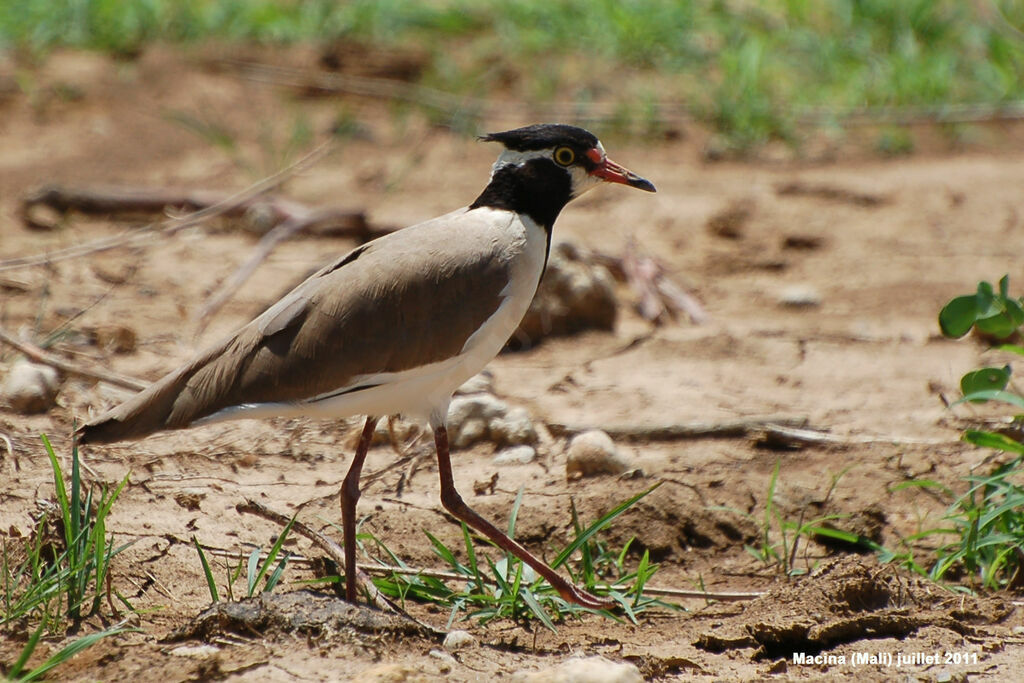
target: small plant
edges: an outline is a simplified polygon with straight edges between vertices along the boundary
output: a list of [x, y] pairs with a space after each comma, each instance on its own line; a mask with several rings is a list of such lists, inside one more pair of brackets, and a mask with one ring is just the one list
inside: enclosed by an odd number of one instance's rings
[[[270, 593], [277, 586], [292, 555], [290, 551], [278, 558], [295, 521], [294, 515], [280, 533], [261, 564], [262, 549], [257, 547], [249, 555], [244, 565], [240, 555], [238, 564], [233, 568], [228, 567], [227, 591], [229, 601], [234, 599], [233, 585], [241, 575], [244, 566], [246, 572], [246, 597], [252, 597], [258, 593]], [[192, 541], [199, 557], [212, 602], [220, 602], [220, 597], [211, 566], [204, 551], [194, 535]], [[273, 567], [276, 560], [277, 566]]]
[[115, 545], [105, 526], [110, 510], [128, 481], [127, 475], [112, 492], [94, 486], [84, 490], [77, 447], [72, 449], [71, 480], [66, 482], [58, 459], [47, 437], [43, 435], [42, 440], [54, 474], [55, 501], [40, 516], [33, 531], [20, 547], [10, 545], [6, 537], [3, 541], [0, 573], [3, 589], [0, 616], [0, 629], [15, 623], [39, 622], [18, 659], [3, 675], [13, 680], [34, 680], [100, 639], [127, 630], [120, 627], [114, 627], [73, 640], [38, 667], [26, 673], [24, 668], [44, 635], [63, 636], [70, 625], [102, 612], [105, 603], [116, 616], [115, 600], [131, 611], [131, 603], [113, 587], [110, 572], [112, 559], [132, 543]]
[[[452, 589], [435, 576], [407, 572], [408, 566], [377, 538], [369, 534], [359, 534], [360, 544], [370, 543], [387, 558], [387, 562], [374, 558], [382, 565], [396, 567], [404, 571], [373, 579], [375, 584], [384, 594], [401, 600], [414, 599], [436, 603], [450, 608], [449, 626], [460, 612], [465, 612], [465, 618], [478, 618], [482, 624], [501, 617], [519, 621], [535, 619], [553, 631], [556, 622], [583, 612], [599, 613], [617, 620], [611, 612], [592, 610], [567, 602], [529, 567], [513, 556], [506, 554], [496, 561], [478, 556], [469, 529], [462, 524], [466, 561], [459, 561], [454, 550], [426, 531], [437, 555], [448, 565], [451, 575], [465, 580], [461, 589]], [[588, 526], [582, 525], [573, 504], [572, 513], [575, 537], [551, 562], [552, 568], [564, 567], [577, 584], [594, 593], [607, 596], [616, 602], [629, 620], [635, 623], [637, 614], [653, 607], [677, 608], [672, 604], [643, 595], [643, 588], [657, 570], [646, 551], [633, 571], [626, 569], [626, 559], [632, 540], [616, 553], [595, 537], [599, 532], [654, 489], [657, 485], [625, 501]], [[521, 489], [514, 502], [509, 521], [509, 537], [513, 536], [523, 494]], [[569, 567], [569, 561], [579, 551], [579, 557], [574, 570]]]
[[[821, 537], [825, 537], [853, 545], [859, 545], [874, 548], [873, 542], [852, 533], [826, 525], [826, 523], [845, 518], [840, 514], [821, 515], [805, 521], [802, 510], [798, 520], [786, 519], [776, 503], [775, 494], [780, 472], [780, 461], [777, 460], [768, 484], [763, 515], [760, 521], [752, 515], [730, 508], [716, 508], [739, 514], [756, 523], [759, 528], [759, 543], [755, 545], [745, 544], [744, 549], [760, 562], [777, 569], [787, 576], [798, 576], [806, 573], [809, 568], [797, 568], [796, 561], [801, 539], [808, 541]], [[833, 476], [825, 497], [827, 501], [847, 469]]]
[[[1019, 482], [1024, 480], [1024, 443], [1008, 434], [969, 429], [964, 432], [964, 440], [979, 447], [992, 449], [1014, 456], [1007, 462], [996, 464], [988, 474], [972, 474], [964, 478], [969, 488], [958, 497], [951, 489], [931, 480], [915, 480], [902, 485], [937, 489], [951, 500], [943, 520], [948, 526], [924, 530], [903, 542], [910, 549], [912, 543], [930, 536], [953, 536], [951, 540], [934, 549], [936, 560], [927, 571], [913, 560], [912, 551], [892, 556], [907, 566], [938, 581], [963, 573], [975, 584], [990, 590], [1020, 586], [1024, 581], [1024, 490]], [[939, 326], [945, 336], [959, 338], [974, 330], [1002, 351], [1024, 356], [1024, 347], [1005, 342], [1019, 336], [1024, 320], [1024, 300], [1010, 296], [1008, 276], [1003, 276], [996, 289], [989, 282], [980, 282], [975, 293], [954, 298], [939, 313]], [[1012, 367], [1008, 364], [1002, 367], [986, 367], [966, 373], [959, 381], [963, 397], [956, 403], [998, 401], [1024, 409], [1024, 396], [1011, 385]]]

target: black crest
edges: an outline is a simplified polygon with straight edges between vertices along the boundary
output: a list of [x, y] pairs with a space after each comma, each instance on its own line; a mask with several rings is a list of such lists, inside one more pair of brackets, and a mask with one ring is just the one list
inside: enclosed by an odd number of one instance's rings
[[565, 124], [536, 124], [511, 130], [480, 136], [480, 140], [500, 142], [508, 149], [523, 152], [550, 148], [559, 145], [568, 145], [585, 150], [595, 147], [598, 142], [598, 138], [588, 131], [578, 127]]

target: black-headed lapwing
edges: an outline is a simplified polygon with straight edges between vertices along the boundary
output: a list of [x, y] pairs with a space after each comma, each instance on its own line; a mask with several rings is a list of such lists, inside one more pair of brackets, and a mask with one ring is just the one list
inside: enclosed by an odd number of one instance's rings
[[360, 472], [378, 416], [400, 414], [429, 421], [435, 437], [443, 506], [455, 516], [534, 568], [566, 599], [591, 608], [610, 607], [610, 603], [576, 587], [476, 513], [462, 499], [454, 485], [445, 423], [452, 393], [498, 354], [518, 325], [535, 295], [548, 255], [553, 225], [563, 206], [604, 180], [654, 192], [654, 185], [608, 159], [599, 139], [585, 129], [561, 124], [538, 124], [481, 137], [503, 145], [486, 188], [470, 206], [368, 242], [320, 269], [250, 323], [129, 400], [78, 429], [78, 443], [100, 443], [139, 438], [161, 430], [179, 429], [226, 419], [301, 415], [334, 419], [356, 415], [368, 416], [351, 466], [341, 489], [347, 599], [356, 600], [355, 529]]

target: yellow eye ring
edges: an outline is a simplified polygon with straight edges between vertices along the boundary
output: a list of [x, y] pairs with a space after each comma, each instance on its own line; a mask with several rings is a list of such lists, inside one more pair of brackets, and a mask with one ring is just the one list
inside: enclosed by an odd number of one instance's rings
[[554, 160], [561, 166], [567, 166], [571, 164], [575, 161], [575, 153], [571, 148], [564, 146], [556, 149], [553, 156]]

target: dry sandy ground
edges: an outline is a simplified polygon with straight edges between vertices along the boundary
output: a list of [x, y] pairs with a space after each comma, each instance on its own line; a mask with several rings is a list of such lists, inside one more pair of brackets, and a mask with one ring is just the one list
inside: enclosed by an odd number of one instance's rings
[[[481, 643], [448, 659], [430, 654], [440, 642], [396, 627], [359, 630], [355, 624], [311, 633], [271, 624], [263, 632], [214, 632], [185, 644], [163, 642], [210, 603], [190, 536], [210, 546], [244, 552], [276, 535], [275, 526], [234, 510], [249, 497], [287, 515], [304, 502], [301, 518], [318, 528], [338, 519], [336, 493], [352, 450], [349, 427], [300, 421], [238, 422], [87, 450], [87, 460], [101, 483], [131, 477], [109, 524], [119, 539], [139, 539], [116, 562], [113, 582], [139, 609], [138, 632], [108, 640], [80, 655], [59, 676], [69, 680], [342, 680], [487, 679], [551, 667], [576, 654], [632, 662], [648, 677], [722, 679], [1019, 680], [1024, 647], [1020, 594], [961, 598], [866, 555], [842, 555], [813, 544], [801, 547], [795, 561], [812, 575], [789, 580], [744, 552], [757, 527], [736, 510], [762, 517], [772, 469], [781, 463], [776, 501], [789, 520], [834, 512], [859, 520], [887, 546], [941, 519], [943, 503], [917, 490], [891, 491], [906, 478], [926, 476], [954, 486], [988, 455], [958, 441], [965, 419], [982, 415], [971, 407], [945, 408], [962, 372], [1002, 358], [969, 341], [949, 342], [937, 336], [936, 313], [947, 299], [1009, 272], [1012, 285], [1024, 281], [1014, 255], [1022, 253], [1024, 163], [1012, 131], [988, 130], [986, 149], [926, 151], [912, 158], [816, 163], [702, 164], [697, 137], [629, 144], [603, 136], [612, 157], [658, 184], [658, 195], [603, 187], [565, 209], [556, 238], [620, 255], [629, 235], [705, 305], [711, 321], [651, 327], [630, 309], [627, 288], [616, 331], [548, 341], [527, 352], [504, 355], [491, 364], [497, 393], [544, 423], [632, 428], [666, 424], [711, 423], [769, 415], [798, 418], [837, 437], [836, 442], [780, 450], [746, 437], [619, 443], [645, 476], [565, 481], [564, 441], [554, 440], [535, 464], [501, 468], [496, 492], [467, 498], [502, 526], [519, 486], [527, 486], [518, 535], [539, 552], [551, 552], [568, 534], [570, 499], [587, 520], [659, 480], [667, 483], [622, 518], [607, 536], [618, 547], [632, 536], [663, 565], [653, 583], [667, 587], [770, 591], [769, 597], [738, 603], [682, 602], [687, 612], [651, 611], [634, 627], [591, 615], [549, 631], [519, 624], [461, 622]], [[0, 110], [0, 257], [24, 255], [85, 242], [124, 229], [106, 220], [72, 218], [58, 231], [27, 231], [18, 219], [20, 197], [42, 184], [164, 186], [237, 190], [258, 177], [302, 120], [318, 133], [327, 130], [340, 108], [367, 121], [367, 135], [342, 139], [334, 153], [287, 184], [288, 198], [365, 210], [373, 224], [403, 226], [465, 204], [481, 189], [495, 149], [427, 126], [416, 117], [372, 102], [306, 99], [211, 66], [206, 53], [183, 56], [155, 50], [128, 64], [76, 53], [57, 55], [41, 66], [7, 68]], [[135, 333], [138, 345], [128, 354], [69, 341], [56, 347], [72, 361], [152, 380], [258, 312], [317, 264], [354, 246], [349, 239], [304, 237], [281, 244], [199, 338], [194, 316], [203, 299], [247, 257], [255, 239], [225, 224], [190, 229], [145, 245], [1, 274], [0, 321], [39, 340], [68, 321], [73, 331], [120, 325]], [[37, 436], [44, 431], [67, 454], [71, 424], [114, 403], [123, 393], [71, 377], [50, 413], [27, 417], [0, 410], [0, 430], [12, 441], [14, 455], [0, 453], [0, 529], [27, 534], [37, 499], [51, 496], [50, 470]], [[422, 529], [458, 545], [461, 532], [441, 514], [429, 459], [398, 493], [399, 470], [368, 484], [361, 503], [365, 526], [412, 565], [438, 566]], [[493, 473], [489, 445], [457, 453], [457, 482], [466, 493]], [[229, 130], [239, 143], [234, 158], [174, 121], [184, 116]], [[748, 212], [728, 238], [707, 227], [709, 219], [739, 205]], [[386, 444], [372, 450], [366, 471], [387, 467], [397, 456]], [[21, 643], [10, 633], [0, 644], [0, 660], [10, 662]], [[416, 616], [442, 628], [448, 615], [412, 605]], [[818, 305], [786, 306], [781, 301], [803, 291]], [[300, 567], [287, 575], [286, 592], [311, 573]], [[256, 55], [308, 64], [309, 54]], [[830, 661], [797, 663], [800, 653], [831, 655]], [[318, 552], [301, 539], [292, 548], [307, 556]], [[10, 366], [16, 354], [5, 348], [0, 367]], [[488, 129], [527, 123], [493, 120]], [[897, 654], [916, 659], [897, 668]], [[852, 662], [873, 654], [884, 662]]]

